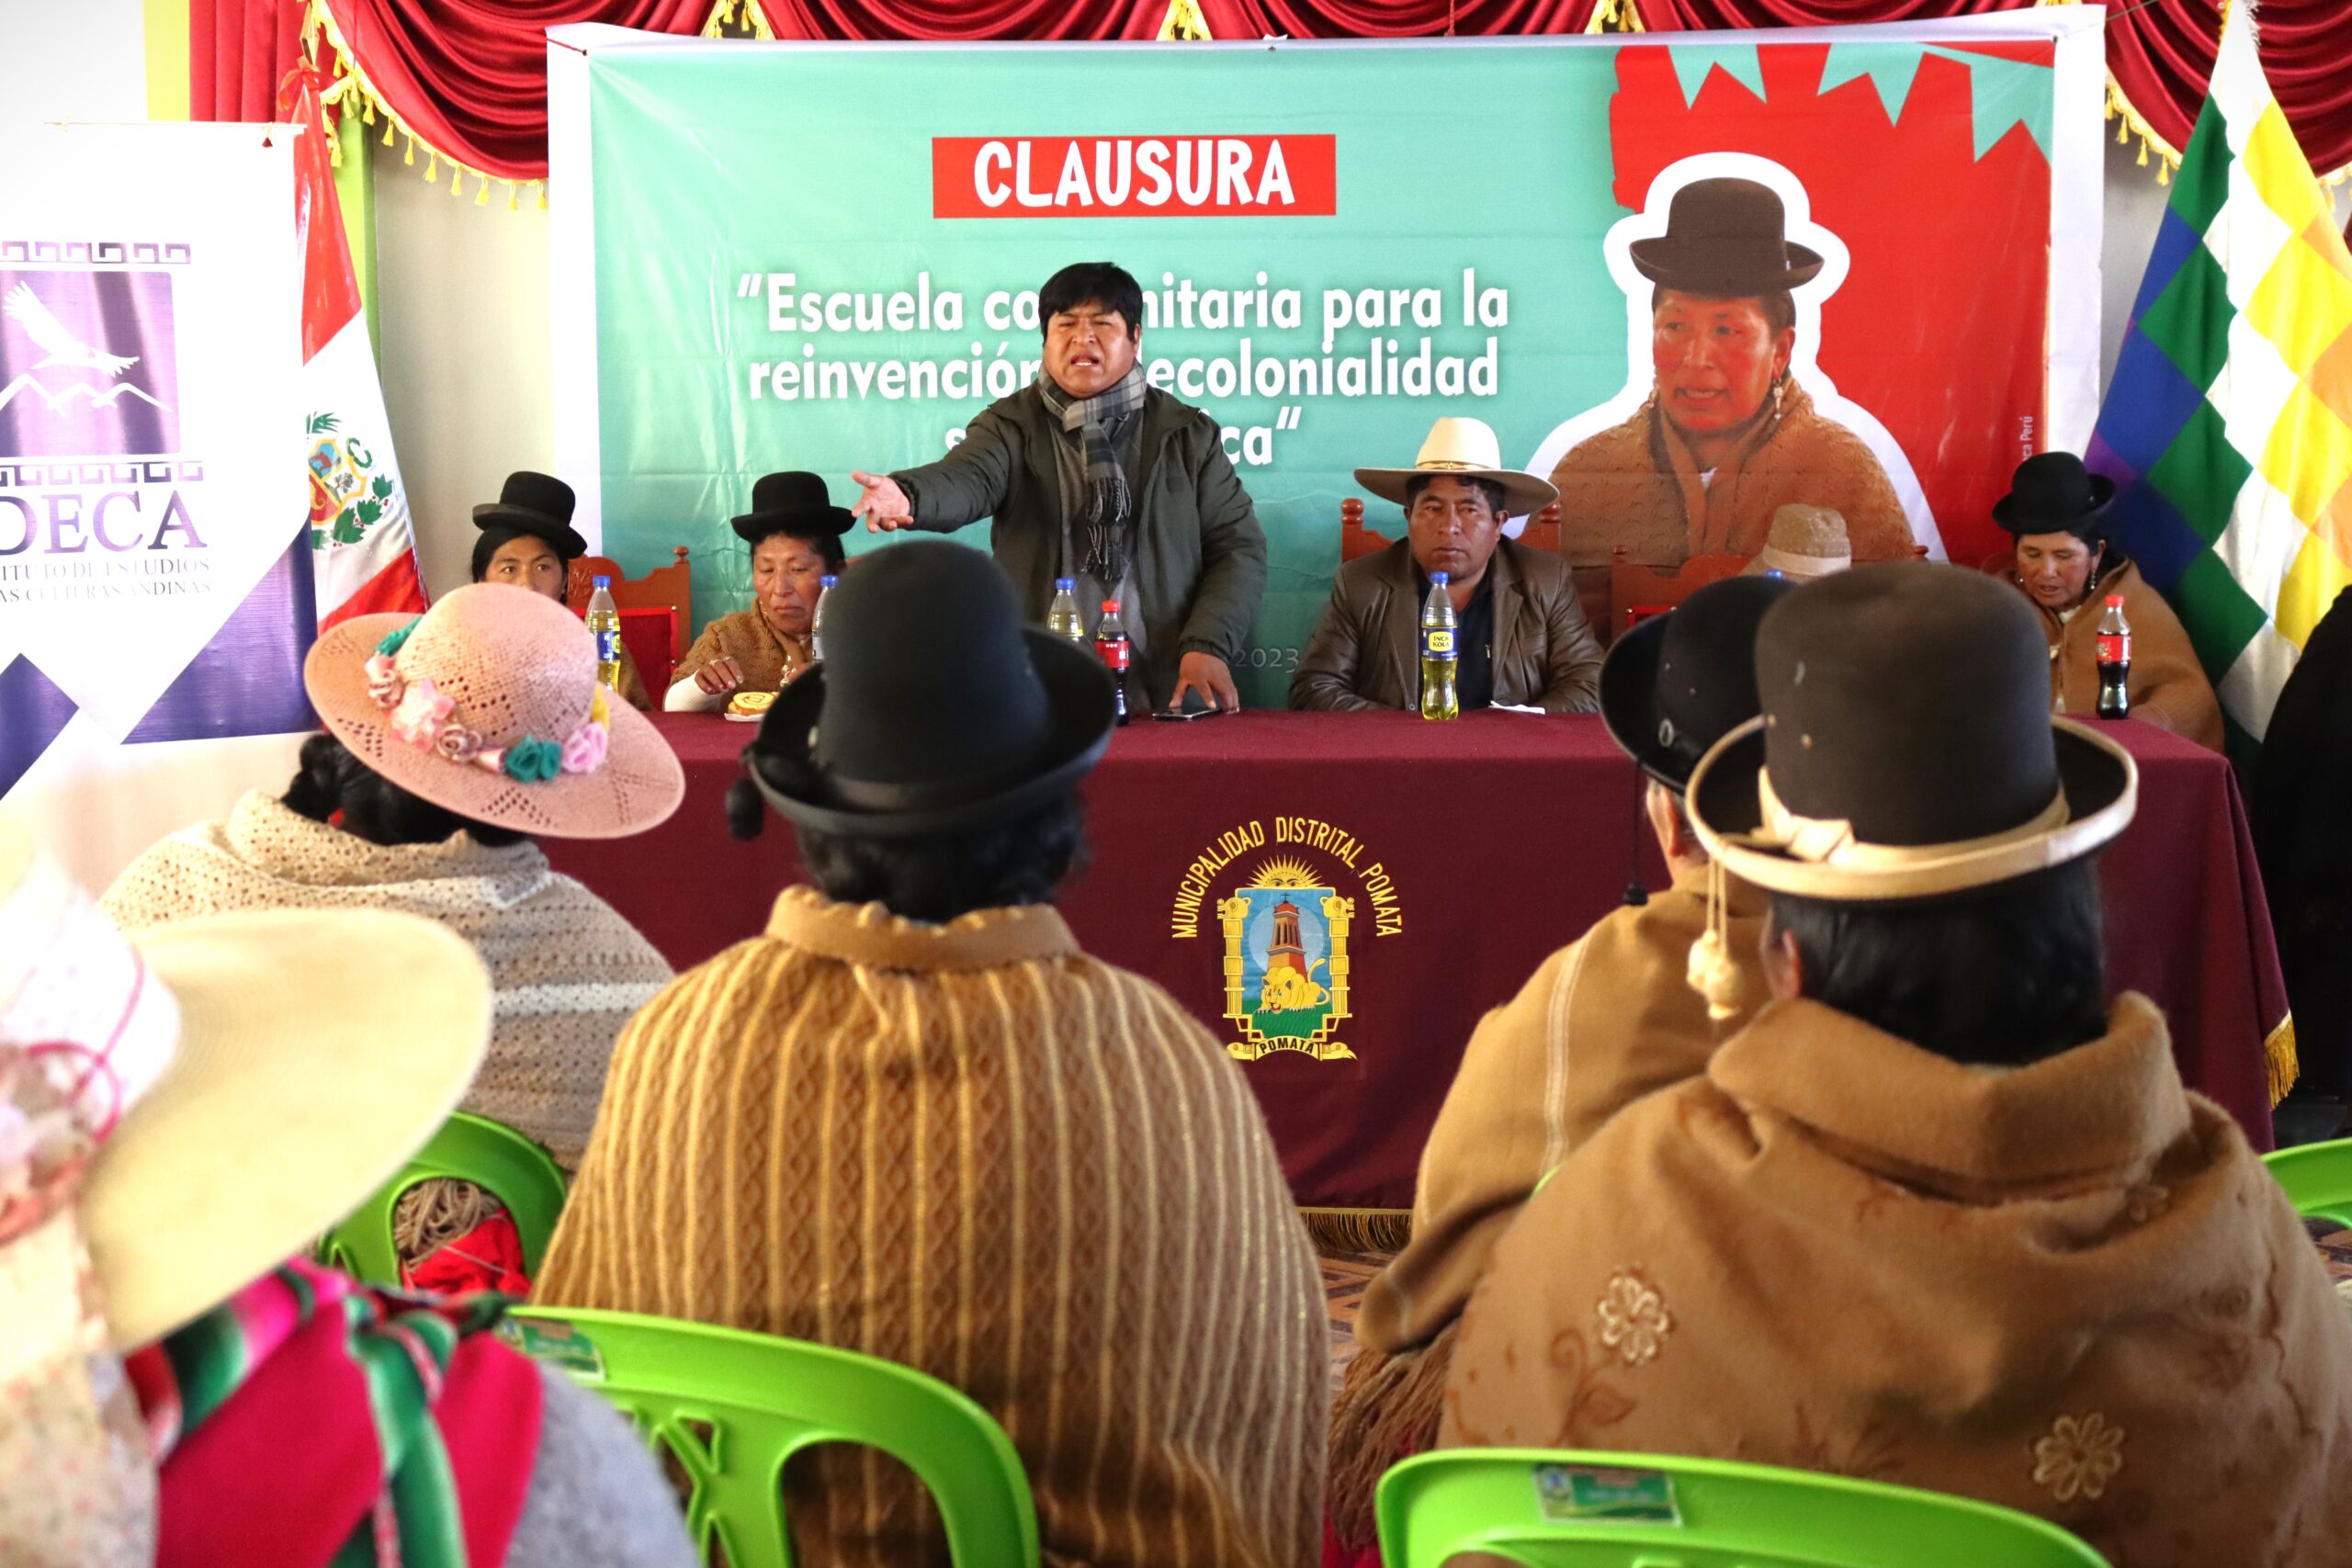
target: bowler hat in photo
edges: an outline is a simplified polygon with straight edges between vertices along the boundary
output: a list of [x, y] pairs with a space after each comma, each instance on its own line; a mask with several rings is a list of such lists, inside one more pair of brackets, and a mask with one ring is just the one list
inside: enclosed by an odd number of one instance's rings
[[1112, 679], [1091, 650], [1026, 626], [1012, 586], [987, 554], [953, 541], [915, 540], [873, 551], [827, 598], [824, 658], [778, 694], [743, 761], [761, 794], [787, 819], [820, 831], [862, 837], [910, 837], [959, 830], [1013, 817], [1064, 792], [1102, 756], [1114, 726]]
[[1667, 288], [1712, 299], [1741, 298], [1793, 288], [1813, 279], [1823, 269], [1823, 257], [1809, 248], [1786, 242], [1784, 208], [1781, 197], [1770, 186], [1747, 179], [1723, 177], [1691, 181], [1672, 196], [1666, 231], [1662, 235], [1632, 241], [1628, 251], [1639, 275]]
[[576, 558], [587, 552], [586, 540], [571, 525], [576, 505], [573, 489], [560, 479], [543, 473], [523, 470], [509, 474], [497, 502], [475, 506], [472, 514], [476, 525], [480, 529], [504, 528], [545, 540], [566, 562]]
[[1700, 588], [1671, 611], [1645, 619], [1617, 637], [1603, 661], [1600, 685], [1600, 711], [1611, 738], [1648, 776], [1679, 795], [1701, 757], [1718, 739], [1759, 712], [1754, 661], [1757, 629], [1768, 609], [1796, 589], [1794, 584], [1775, 577], [1725, 578]]
[[744, 541], [753, 544], [781, 532], [808, 537], [847, 534], [854, 521], [850, 511], [831, 503], [827, 485], [820, 476], [808, 471], [781, 471], [763, 475], [753, 484], [752, 511], [730, 519], [733, 529]]
[[1996, 524], [2014, 536], [2070, 532], [2091, 541], [2104, 537], [2103, 517], [2115, 494], [2115, 484], [2109, 477], [2089, 472], [2078, 455], [2055, 450], [2029, 457], [2015, 469], [2009, 492], [1992, 505], [1992, 515]]
[[2112, 840], [2133, 817], [2137, 772], [2132, 756], [2105, 734], [2049, 711], [2048, 647], [2035, 610], [2023, 597], [1991, 577], [1940, 564], [1896, 562], [1862, 566], [1799, 588], [1765, 615], [1758, 634], [1755, 666], [1762, 715], [1719, 740], [1692, 773], [1686, 801], [1698, 838], [1728, 874], [1772, 891], [1847, 903], [1930, 899], [1987, 886], [2082, 858]]

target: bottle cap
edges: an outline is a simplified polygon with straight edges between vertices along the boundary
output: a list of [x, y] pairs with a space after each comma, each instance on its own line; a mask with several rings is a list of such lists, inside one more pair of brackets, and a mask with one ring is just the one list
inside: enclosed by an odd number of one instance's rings
[[1067, 592], [1074, 589], [1076, 579], [1069, 577], [1058, 577], [1054, 580], [1055, 588], [1058, 592]]
[[1115, 598], [1106, 598], [1102, 604], [1102, 610], [1106, 613], [1117, 612], [1120, 608], [1120, 602]]
[[836, 575], [828, 573], [821, 576], [820, 581], [820, 587], [828, 590], [835, 586], [838, 581]]
[[1430, 574], [1432, 586], [1443, 586], [1450, 583], [1450, 574], [1444, 571], [1435, 571]]
[[610, 578], [606, 575], [597, 575], [593, 578], [593, 587], [599, 589], [608, 589], [610, 585]]
[[2123, 606], [2125, 601], [2123, 596], [2120, 594], [2110, 594], [2106, 596], [2105, 603], [2108, 607], [2114, 608], [2120, 608]]

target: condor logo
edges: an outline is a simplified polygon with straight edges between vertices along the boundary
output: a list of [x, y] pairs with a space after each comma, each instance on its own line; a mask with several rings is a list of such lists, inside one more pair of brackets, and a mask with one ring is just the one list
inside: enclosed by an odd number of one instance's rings
[[934, 216], [944, 218], [1026, 218], [1087, 216], [1328, 216], [1336, 212], [1335, 137], [1329, 135], [1147, 137], [936, 138], [933, 141]]

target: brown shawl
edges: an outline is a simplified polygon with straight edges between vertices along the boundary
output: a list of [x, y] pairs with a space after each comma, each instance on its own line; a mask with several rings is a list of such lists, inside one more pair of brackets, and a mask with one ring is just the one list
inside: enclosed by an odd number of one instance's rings
[[1331, 1515], [1345, 1540], [1369, 1542], [1373, 1485], [1391, 1462], [1433, 1444], [1453, 1323], [1500, 1237], [1539, 1181], [1622, 1108], [1651, 1091], [1702, 1073], [1711, 1053], [1769, 999], [1758, 954], [1765, 897], [1737, 879], [1728, 880], [1729, 950], [1738, 963], [1744, 993], [1734, 1018], [1717, 1027], [1686, 977], [1689, 949], [1706, 928], [1705, 868], [1685, 873], [1645, 906], [1614, 909], [1581, 939], [1550, 956], [1516, 997], [1483, 1018], [1467, 1046], [1420, 1160], [1410, 1243], [1367, 1287], [1355, 1325], [1357, 1348], [1332, 1416]]
[[[1083, 954], [1052, 908], [999, 909], [929, 927], [795, 888], [780, 897], [768, 931], [680, 977], [623, 1032], [594, 1140], [545, 1264], [537, 1300], [693, 1319], [846, 1347], [922, 1370], [966, 1391], [1001, 1423], [1019, 1453], [1035, 1498], [1045, 1562], [1116, 1568], [1289, 1568], [1313, 1561], [1323, 1482], [1329, 1376], [1327, 1325], [1316, 1264], [1256, 1103], [1237, 1063], [1157, 986]], [[902, 1469], [870, 1451], [826, 1448], [787, 1469], [786, 1496], [802, 1561], [828, 1565], [921, 1563], [944, 1555], [929, 1500]]]
[[1791, 377], [1778, 415], [1766, 412], [1749, 436], [1703, 480], [1683, 438], [1658, 411], [1654, 394], [1624, 423], [1588, 437], [1566, 453], [1550, 477], [1560, 491], [1562, 555], [1575, 567], [1611, 565], [1613, 547], [1624, 546], [1632, 563], [1675, 567], [1691, 556], [1725, 553], [1749, 558], [1764, 547], [1773, 514], [1782, 504], [1802, 503], [1835, 508], [1845, 518], [1855, 562], [1905, 558], [1917, 543], [1884, 469], [1861, 438], [1817, 412], [1808, 393]]
[[2287, 1201], [2224, 1111], [2182, 1088], [2161, 1013], [2129, 993], [2114, 1003], [2106, 1037], [2008, 1071], [1962, 1066], [1808, 1000], [1775, 1004], [1716, 1053], [1705, 1076], [1633, 1105], [1566, 1163], [1503, 1239], [1464, 1315], [1446, 1400], [1444, 1443], [1674, 1451], [1825, 1470], [1970, 1495], [2044, 1516], [2082, 1536], [2119, 1568], [2320, 1568], [2346, 1562], [2343, 1498], [2352, 1495], [2352, 1325]]
[[785, 684], [787, 653], [796, 672], [807, 667], [812, 658], [807, 642], [786, 639], [772, 628], [756, 606], [718, 617], [706, 626], [673, 674], [673, 684], [692, 676], [695, 671], [722, 658], [733, 658], [743, 671], [743, 691], [776, 691]]
[[[2035, 603], [2050, 644], [2052, 710], [2088, 719], [2096, 715], [2099, 681], [2097, 665], [2097, 630], [2106, 594], [2121, 594], [2132, 635], [2132, 667], [2126, 682], [2133, 716], [2217, 751], [2223, 750], [2224, 731], [2217, 699], [2183, 626], [2166, 601], [2143, 579], [2135, 563], [2127, 559], [2105, 570], [2082, 604], [2065, 617]], [[2024, 591], [2011, 570], [2010, 581]]]

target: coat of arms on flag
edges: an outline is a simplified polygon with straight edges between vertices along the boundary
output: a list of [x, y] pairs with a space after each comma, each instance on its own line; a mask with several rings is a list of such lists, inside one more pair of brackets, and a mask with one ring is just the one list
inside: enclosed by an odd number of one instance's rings
[[304, 243], [303, 378], [311, 411], [304, 434], [319, 625], [322, 629], [354, 615], [423, 610], [427, 604], [414, 554], [414, 539], [348, 245], [336, 200], [314, 74], [306, 69], [291, 77], [290, 113], [305, 128], [295, 152], [298, 207]]
[[2172, 191], [2086, 461], [2119, 484], [2112, 514], [2119, 541], [2177, 610], [2220, 697], [2237, 751], [2259, 745], [2278, 693], [2310, 632], [2352, 577], [2352, 262], [2332, 210], [2262, 73], [2250, 8], [2229, 5], [2210, 88]]

